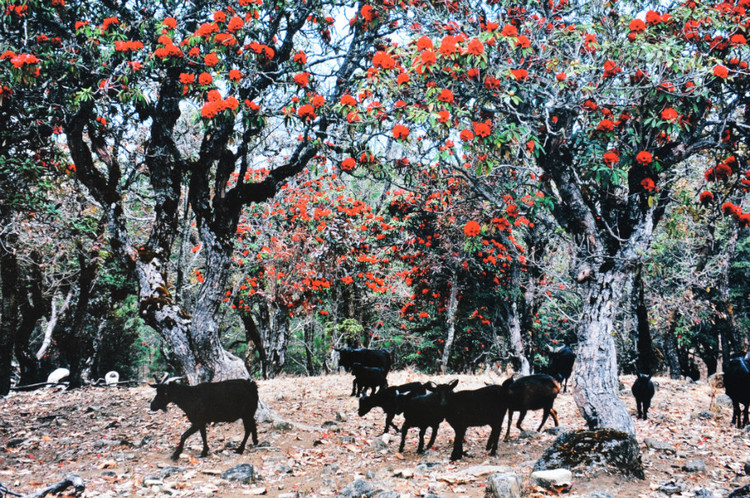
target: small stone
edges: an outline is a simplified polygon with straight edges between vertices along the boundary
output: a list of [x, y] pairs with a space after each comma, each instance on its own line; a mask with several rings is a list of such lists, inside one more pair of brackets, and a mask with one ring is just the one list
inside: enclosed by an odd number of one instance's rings
[[278, 420], [273, 423], [273, 426], [274, 430], [281, 431], [289, 431], [293, 429], [294, 427], [292, 423], [288, 421], [282, 420]]
[[678, 484], [673, 481], [669, 481], [659, 485], [658, 490], [659, 491], [668, 495], [677, 494], [682, 492], [682, 486]]
[[500, 498], [518, 498], [522, 496], [523, 486], [521, 477], [514, 473], [498, 473], [496, 474], [492, 474], [488, 479], [487, 494], [489, 497]]
[[249, 495], [264, 495], [268, 493], [267, 489], [264, 487], [260, 487], [256, 488], [252, 488], [246, 492]]
[[251, 482], [256, 479], [254, 467], [250, 464], [240, 464], [225, 471], [221, 477], [226, 480], [242, 482], [246, 484]]
[[587, 495], [587, 498], [614, 498], [612, 495], [604, 491], [600, 491], [598, 490], [592, 492]]
[[536, 471], [531, 473], [531, 479], [537, 483], [538, 485], [549, 489], [555, 487], [570, 486], [572, 482], [572, 472], [567, 469], [554, 469], [550, 470]]
[[684, 463], [681, 469], [687, 472], [697, 472], [704, 473], [708, 470], [706, 464], [704, 460], [699, 459], [697, 460], [691, 460]]
[[361, 479], [359, 479], [343, 489], [337, 496], [337, 498], [359, 498], [363, 496], [369, 497], [375, 495], [379, 490], [377, 489], [370, 483]]
[[750, 475], [750, 461], [746, 461], [743, 465], [744, 471], [746, 474]]
[[671, 443], [663, 442], [653, 438], [645, 438], [644, 442], [648, 448], [667, 452], [675, 454], [676, 450], [675, 448]]
[[422, 475], [426, 475], [434, 472], [443, 470], [443, 464], [436, 462], [423, 462], [418, 464], [415, 469], [415, 473]]
[[400, 476], [406, 478], [410, 478], [414, 476], [414, 471], [409, 469], [398, 469], [394, 471], [394, 476]]
[[341, 422], [345, 422], [348, 420], [346, 415], [342, 412], [340, 411], [336, 411], [335, 413], [335, 417], [336, 421]]
[[700, 487], [702, 488], [697, 488], [693, 490], [693, 492], [694, 498], [715, 498], [715, 494], [711, 491], [705, 488]]
[[163, 481], [159, 479], [151, 478], [145, 478], [143, 482], [143, 486], [149, 487], [156, 486], [163, 486]]

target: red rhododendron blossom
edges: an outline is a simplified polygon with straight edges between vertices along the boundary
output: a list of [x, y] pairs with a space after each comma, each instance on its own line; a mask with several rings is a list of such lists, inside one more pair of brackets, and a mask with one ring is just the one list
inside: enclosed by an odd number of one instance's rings
[[464, 227], [464, 233], [466, 237], [474, 237], [480, 235], [481, 231], [481, 227], [478, 222], [472, 220], [467, 222]]
[[430, 50], [423, 51], [420, 57], [421, 62], [423, 65], [428, 67], [433, 65], [437, 61], [436, 56], [434, 52]]
[[512, 70], [510, 71], [512, 75], [513, 78], [518, 81], [525, 81], [528, 77], [528, 71], [524, 69], [515, 69], [517, 70]]
[[614, 129], [614, 123], [612, 120], [608, 119], [603, 119], [598, 125], [596, 129], [596, 131], [604, 133], [608, 133], [613, 131]]
[[190, 84], [194, 83], [195, 79], [195, 75], [194, 74], [186, 73], [181, 73], [179, 77], [179, 81], [184, 84]]
[[244, 22], [242, 18], [238, 16], [233, 16], [230, 20], [227, 26], [227, 29], [232, 33], [233, 33], [244, 27]]
[[736, 34], [731, 36], [730, 41], [731, 45], [735, 46], [738, 45], [746, 45], [747, 41], [745, 37], [741, 34]]
[[739, 214], [738, 222], [741, 227], [746, 227], [750, 226], [750, 213], [744, 213], [740, 215]]
[[232, 96], [228, 96], [224, 101], [227, 108], [233, 111], [237, 109], [239, 105], [239, 103], [238, 99]]
[[437, 97], [438, 101], [446, 103], [452, 103], [454, 100], [454, 96], [451, 90], [447, 89], [443, 89]]
[[366, 4], [361, 8], [360, 13], [366, 22], [371, 22], [377, 18], [378, 14], [371, 5]]
[[460, 133], [459, 138], [463, 141], [469, 141], [473, 140], [474, 136], [474, 134], [471, 130], [467, 129], [463, 129]]
[[214, 21], [218, 23], [222, 23], [226, 22], [226, 13], [222, 11], [215, 11], [213, 15]]
[[708, 191], [704, 191], [699, 194], [699, 202], [704, 206], [709, 204], [713, 202], [714, 198], [714, 196], [712, 192]]
[[679, 115], [675, 109], [671, 107], [664, 109], [661, 113], [661, 118], [666, 121], [674, 121], [678, 119]]
[[207, 94], [207, 100], [210, 102], [214, 102], [218, 101], [223, 99], [222, 98], [221, 93], [216, 89], [211, 89]]
[[38, 63], [39, 59], [35, 55], [31, 54], [20, 54], [11, 58], [10, 61], [14, 68], [18, 69], [23, 67], [25, 65], [32, 65]]
[[293, 76], [294, 81], [299, 87], [304, 88], [308, 86], [309, 84], [309, 73], [305, 72], [301, 73], [299, 73]]
[[167, 17], [162, 21], [162, 25], [168, 29], [175, 29], [177, 26], [177, 22], [175, 18], [171, 17]]
[[396, 67], [396, 62], [394, 58], [390, 56], [387, 52], [383, 51], [378, 51], [373, 55], [372, 62], [374, 67], [385, 69], [392, 69]]
[[485, 53], [484, 46], [480, 40], [474, 37], [468, 44], [466, 52], [470, 55], [478, 56]]
[[491, 134], [491, 128], [488, 122], [473, 122], [473, 130], [476, 135], [484, 138]]
[[442, 111], [438, 111], [438, 121], [441, 123], [445, 123], [449, 121], [450, 117], [450, 112], [446, 110], [440, 110]]
[[340, 102], [342, 105], [347, 106], [354, 107], [358, 104], [356, 100], [353, 96], [349, 94], [346, 94], [341, 97]]
[[457, 50], [457, 42], [456, 37], [450, 35], [446, 35], [442, 40], [440, 46], [438, 50], [441, 55], [446, 57], [455, 54]]
[[662, 22], [662, 18], [660, 14], [659, 13], [652, 10], [649, 10], [646, 14], [646, 22], [650, 25], [654, 25], [658, 24]]
[[738, 215], [738, 209], [741, 214], [741, 211], [739, 207], [734, 205], [730, 202], [726, 202], [721, 205], [721, 210], [724, 215]]
[[527, 48], [531, 47], [531, 43], [530, 39], [526, 36], [522, 35], [517, 38], [515, 45], [515, 47], [520, 48]]
[[356, 164], [356, 160], [355, 159], [351, 157], [346, 157], [341, 163], [341, 169], [345, 170], [346, 171], [350, 171], [355, 168]]
[[309, 104], [301, 105], [297, 113], [300, 118], [308, 121], [313, 120], [317, 117], [315, 110], [313, 106]]
[[204, 57], [204, 62], [207, 66], [212, 67], [216, 66], [218, 64], [219, 60], [217, 55], [213, 52], [211, 52]]
[[293, 56], [293, 60], [295, 63], [302, 64], [306, 64], [307, 62], [307, 57], [305, 52], [303, 51], [299, 51]]
[[419, 38], [416, 43], [417, 49], [417, 50], [421, 51], [427, 49], [433, 49], [434, 47], [432, 40], [427, 36], [426, 35]]
[[646, 166], [650, 164], [651, 164], [653, 158], [651, 153], [647, 151], [642, 151], [637, 154], [636, 159], [637, 163], [642, 166]]
[[633, 19], [629, 24], [629, 28], [631, 32], [635, 33], [639, 33], [644, 32], [646, 28], [646, 24], [643, 20], [637, 19]]
[[518, 35], [518, 31], [517, 27], [511, 24], [506, 24], [503, 28], [501, 32], [502, 37], [503, 36], [510, 37], [517, 37]]
[[564, 72], [560, 72], [556, 74], [556, 80], [559, 82], [563, 82], [567, 77], [566, 73]]
[[607, 79], [614, 76], [620, 72], [621, 72], [621, 68], [612, 60], [607, 60], [603, 66], [604, 70], [603, 79]]
[[602, 156], [603, 161], [610, 167], [612, 167], [615, 163], [619, 162], [619, 156], [616, 151], [614, 151], [610, 150], [610, 151], [605, 152]]
[[213, 79], [212, 75], [206, 72], [204, 72], [199, 75], [198, 79], [198, 83], [203, 86], [204, 86], [208, 85], [212, 83]]
[[396, 124], [392, 129], [393, 137], [396, 139], [404, 139], [408, 138], [409, 134], [409, 128], [404, 125], [400, 124]]
[[716, 77], [724, 79], [728, 77], [728, 68], [722, 65], [715, 65], [713, 69], [713, 73]]
[[311, 104], [317, 109], [321, 107], [325, 104], [325, 99], [326, 98], [321, 95], [316, 95], [311, 98]]
[[398, 85], [402, 85], [408, 83], [410, 80], [408, 73], [403, 72], [398, 75], [397, 80], [396, 80]]
[[655, 186], [653, 179], [649, 178], [644, 178], [640, 183], [644, 190], [649, 192], [653, 190], [654, 190]]
[[223, 100], [217, 100], [212, 102], [208, 102], [204, 104], [201, 110], [201, 116], [206, 119], [211, 119], [215, 117], [220, 112], [224, 111], [227, 108]]
[[104, 19], [101, 26], [101, 31], [104, 32], [108, 30], [111, 26], [120, 24], [119, 23], [119, 19], [116, 17], [110, 17]]
[[229, 71], [228, 76], [230, 80], [235, 81], [239, 81], [243, 78], [243, 74], [240, 70], [236, 69], [233, 69]]

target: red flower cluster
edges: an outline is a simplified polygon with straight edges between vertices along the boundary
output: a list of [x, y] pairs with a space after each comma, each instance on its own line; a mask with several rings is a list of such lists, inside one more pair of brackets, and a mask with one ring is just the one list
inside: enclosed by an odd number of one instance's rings
[[302, 88], [306, 88], [309, 84], [309, 73], [305, 72], [301, 73], [298, 73], [293, 77], [295, 84]]
[[306, 104], [299, 107], [297, 114], [302, 120], [310, 121], [315, 120], [317, 116], [315, 112], [315, 108], [310, 104]]
[[446, 103], [450, 103], [454, 102], [454, 96], [451, 90], [447, 89], [443, 89], [440, 93], [437, 98], [438, 101]]
[[392, 129], [393, 137], [396, 139], [404, 139], [408, 138], [409, 134], [409, 128], [404, 125], [400, 124], [396, 124]]
[[350, 171], [354, 169], [356, 166], [356, 161], [355, 159], [351, 157], [346, 157], [341, 163], [341, 169], [346, 171]]
[[708, 191], [704, 191], [699, 194], [699, 201], [702, 205], [706, 206], [713, 202], [714, 198], [714, 196], [712, 192]]
[[130, 51], [134, 52], [143, 49], [144, 47], [143, 43], [139, 41], [123, 41], [119, 40], [114, 42], [114, 46], [116, 51], [121, 52], [125, 52]]
[[472, 220], [467, 222], [464, 227], [464, 233], [466, 237], [473, 237], [478, 236], [481, 232], [481, 227], [478, 222]]
[[486, 121], [487, 122], [472, 122], [474, 134], [484, 138], [488, 137], [491, 133], [491, 129], [490, 122]]
[[653, 158], [652, 154], [650, 152], [646, 151], [641, 151], [636, 155], [636, 159], [637, 163], [641, 166], [647, 166], [652, 163]]
[[387, 52], [381, 50], [376, 52], [373, 56], [372, 61], [374, 67], [384, 69], [392, 69], [396, 67], [396, 62], [394, 58], [390, 56]]

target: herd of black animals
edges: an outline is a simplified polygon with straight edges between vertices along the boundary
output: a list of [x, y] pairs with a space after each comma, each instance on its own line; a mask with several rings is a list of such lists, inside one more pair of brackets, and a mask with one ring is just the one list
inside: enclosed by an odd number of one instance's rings
[[[556, 397], [571, 375], [575, 354], [567, 345], [551, 355], [550, 374], [534, 374], [515, 379], [508, 379], [500, 385], [488, 385], [479, 389], [454, 392], [458, 379], [446, 384], [412, 382], [398, 386], [388, 386], [387, 377], [392, 364], [391, 353], [386, 349], [377, 350], [344, 348], [335, 350], [340, 354], [339, 365], [354, 374], [352, 396], [359, 396], [359, 416], [364, 416], [374, 407], [381, 407], [387, 416], [383, 435], [392, 427], [402, 435], [398, 452], [403, 452], [408, 431], [412, 427], [420, 428], [417, 454], [424, 451], [424, 436], [428, 427], [432, 429], [426, 448], [433, 446], [441, 421], [446, 420], [455, 431], [451, 460], [458, 460], [464, 455], [463, 440], [468, 427], [490, 425], [491, 432], [485, 449], [495, 456], [506, 411], [509, 417], [505, 440], [509, 437], [514, 412], [520, 412], [516, 425], [519, 430], [528, 410], [543, 410], [543, 417], [537, 431], [541, 430], [550, 414], [557, 427], [559, 422], [553, 406]], [[172, 455], [173, 461], [178, 459], [188, 438], [200, 430], [203, 443], [202, 458], [208, 454], [206, 424], [214, 422], [232, 422], [242, 418], [245, 430], [244, 438], [235, 452], [242, 454], [251, 433], [254, 445], [258, 443], [256, 423], [254, 417], [259, 401], [256, 382], [249, 380], [230, 380], [189, 386], [163, 381], [151, 386], [158, 390], [150, 406], [152, 411], [165, 410], [171, 401], [184, 411], [191, 425], [182, 435], [178, 446]], [[724, 387], [733, 404], [732, 424], [740, 428], [748, 424], [748, 409], [750, 405], [750, 352], [747, 356], [730, 359], [724, 373]], [[646, 420], [655, 389], [650, 375], [639, 374], [631, 389], [636, 401], [637, 417]], [[404, 421], [400, 430], [393, 422], [394, 416], [403, 413]]]

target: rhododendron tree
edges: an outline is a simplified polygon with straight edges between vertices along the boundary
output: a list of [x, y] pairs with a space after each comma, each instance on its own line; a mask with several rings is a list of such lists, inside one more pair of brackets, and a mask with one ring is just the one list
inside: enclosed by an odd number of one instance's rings
[[[33, 115], [32, 129], [60, 127], [61, 141], [74, 167], [76, 180], [105, 211], [112, 250], [138, 281], [140, 314], [164, 338], [176, 368], [192, 382], [247, 376], [244, 363], [223, 348], [219, 323], [223, 294], [228, 278], [238, 224], [244, 206], [271, 198], [287, 179], [316, 162], [335, 123], [325, 115], [351, 85], [354, 72], [376, 44], [382, 31], [388, 30], [388, 5], [375, 7], [365, 15], [355, 11], [350, 26], [335, 28], [334, 18], [354, 13], [340, 5], [316, 0], [302, 4], [241, 0], [220, 3], [203, 1], [189, 3], [115, 4], [96, 2], [4, 2], [0, 39], [0, 103], [18, 111], [3, 124], [8, 127], [21, 126]], [[205, 262], [196, 299], [191, 307], [177, 300], [168, 272], [185, 205], [195, 220]], [[127, 215], [132, 187], [147, 185], [141, 193], [151, 200], [151, 231], [144, 236], [131, 230]], [[278, 158], [273, 169], [260, 181], [245, 180], [245, 174], [269, 157]], [[229, 186], [233, 173], [240, 179]]]
[[[632, 4], [488, 2], [480, 7], [472, 2], [457, 2], [426, 8], [414, 5], [419, 21], [403, 27], [403, 40], [382, 48], [380, 58], [395, 61], [387, 65], [372, 63], [358, 109], [361, 129], [382, 130], [367, 146], [379, 173], [383, 167], [435, 162], [470, 180], [478, 193], [500, 206], [505, 195], [510, 196], [507, 208], [519, 207], [518, 197], [538, 190], [550, 204], [550, 213], [572, 241], [571, 270], [582, 296], [582, 315], [577, 327], [578, 341], [574, 396], [583, 415], [591, 427], [611, 427], [633, 433], [634, 423], [618, 398], [614, 319], [626, 286], [652, 241], [654, 230], [671, 198], [672, 186], [685, 172], [686, 161], [694, 156], [724, 164], [708, 178], [723, 189], [742, 189], [745, 172], [745, 140], [748, 130], [748, 50], [743, 41], [747, 24], [746, 1], [699, 4], [693, 2], [660, 4], [657, 10], [641, 10]], [[742, 225], [746, 219], [742, 208], [722, 195], [722, 212]], [[452, 102], [440, 98], [447, 89], [453, 96]], [[736, 167], [726, 163], [734, 155]], [[382, 138], [386, 134], [393, 140], [386, 144]]]

